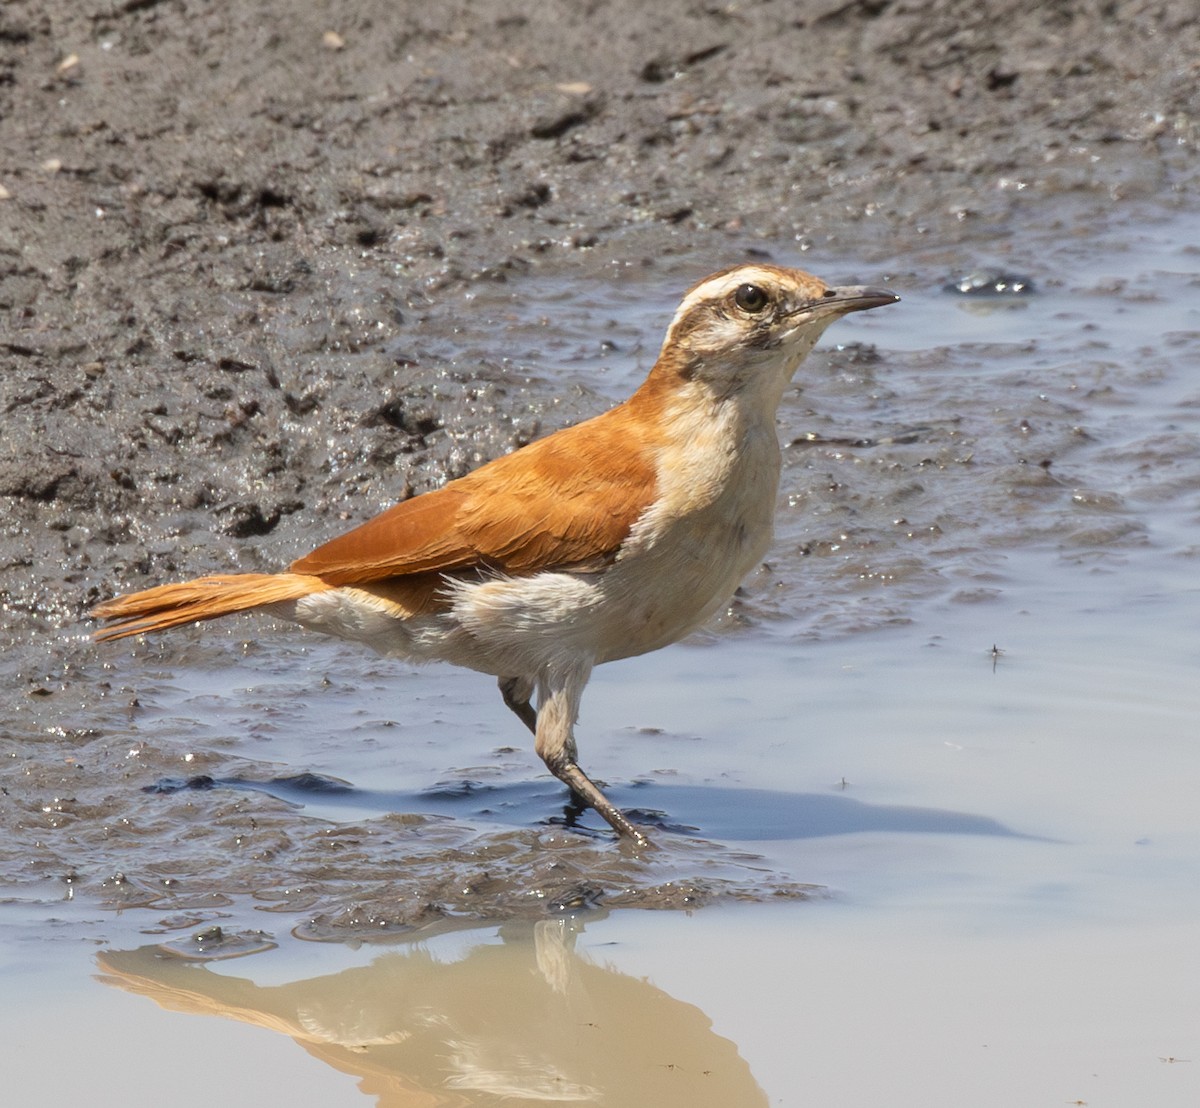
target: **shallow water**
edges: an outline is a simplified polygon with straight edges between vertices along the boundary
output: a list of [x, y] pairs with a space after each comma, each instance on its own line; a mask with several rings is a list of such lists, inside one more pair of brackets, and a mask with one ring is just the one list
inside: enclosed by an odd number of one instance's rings
[[[1200, 584], [1200, 217], [1156, 212], [1106, 228], [1069, 213], [1032, 225], [997, 258], [936, 248], [836, 271], [810, 255], [780, 256], [836, 280], [888, 281], [905, 302], [840, 323], [780, 414], [787, 459], [776, 549], [721, 621], [686, 645], [598, 670], [586, 695], [579, 735], [584, 766], [660, 829], [651, 859], [551, 824], [563, 801], [488, 680], [445, 669], [415, 670], [250, 622], [106, 653], [27, 708], [26, 735], [75, 728], [82, 786], [19, 818], [0, 930], [13, 1100], [34, 1102], [69, 1051], [76, 1099], [107, 1103], [259, 1103], [265, 1073], [280, 1103], [480, 1104], [573, 1101], [615, 1104], [1192, 1105], [1200, 1101], [1195, 862]], [[546, 381], [545, 365], [569, 366], [555, 383], [566, 422], [624, 396], [650, 363], [679, 286], [707, 267], [684, 259], [676, 272], [562, 293], [529, 281], [497, 286], [471, 304], [513, 371]], [[957, 276], [987, 267], [1032, 278], [1036, 292], [1018, 297], [961, 297], [942, 291]], [[217, 923], [225, 933], [266, 931], [271, 949], [228, 960], [190, 936]], [[697, 914], [606, 911], [624, 905], [682, 907], [715, 901]]]

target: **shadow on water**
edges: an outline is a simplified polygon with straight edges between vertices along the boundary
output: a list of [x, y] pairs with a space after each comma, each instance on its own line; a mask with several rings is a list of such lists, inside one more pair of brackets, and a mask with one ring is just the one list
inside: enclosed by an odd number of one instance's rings
[[[789, 840], [872, 832], [994, 836], [1029, 840], [1038, 838], [1012, 829], [989, 817], [938, 808], [871, 804], [846, 796], [722, 786], [699, 786], [638, 782], [608, 787], [609, 796], [639, 824], [670, 833], [735, 842]], [[306, 773], [258, 781], [241, 778], [218, 779], [206, 776], [163, 779], [146, 790], [166, 793], [184, 790], [225, 788], [262, 792], [303, 810], [309, 815], [338, 822], [396, 813], [455, 817], [481, 823], [529, 826], [561, 822], [587, 832], [597, 821], [590, 812], [581, 814], [562, 804], [562, 788], [555, 782], [543, 781], [485, 784], [466, 779], [415, 792], [366, 790], [331, 777]]]

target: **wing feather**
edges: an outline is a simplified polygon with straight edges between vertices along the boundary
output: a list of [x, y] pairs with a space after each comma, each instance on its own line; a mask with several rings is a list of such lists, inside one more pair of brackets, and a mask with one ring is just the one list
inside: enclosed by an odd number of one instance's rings
[[491, 462], [440, 489], [404, 501], [294, 562], [292, 572], [317, 576], [332, 586], [362, 584], [399, 576], [487, 568], [519, 576], [547, 568], [569, 569], [599, 566], [614, 556], [635, 522], [654, 499], [657, 486], [655, 441], [643, 421], [632, 418], [623, 406], [597, 418], [559, 432]]

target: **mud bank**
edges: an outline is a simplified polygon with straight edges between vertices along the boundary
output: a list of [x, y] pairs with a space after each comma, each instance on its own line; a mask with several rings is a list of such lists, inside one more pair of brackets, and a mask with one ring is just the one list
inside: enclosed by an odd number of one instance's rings
[[[13, 0], [0, 16], [0, 717], [18, 755], [4, 769], [15, 804], [8, 879], [70, 878], [73, 851], [40, 831], [77, 822], [85, 856], [137, 807], [121, 790], [122, 714], [135, 709], [79, 634], [87, 606], [117, 590], [215, 569], [277, 568], [359, 518], [612, 402], [609, 389], [558, 378], [556, 361], [589, 344], [647, 366], [660, 332], [627, 338], [604, 321], [565, 341], [549, 311], [539, 344], [508, 340], [501, 287], [595, 288], [678, 275], [679, 289], [708, 270], [748, 256], [811, 256], [828, 277], [881, 279], [913, 250], [947, 257], [1004, 259], [1031, 220], [1044, 231], [1069, 210], [1072, 232], [1138, 204], [1168, 208], [1195, 185], [1200, 28], [1189, 3], [862, 2], [728, 6], [552, 3], [536, 12], [508, 3], [303, 5], [271, 0], [212, 6], [186, 2]], [[220, 795], [197, 806], [234, 835], [245, 802]], [[311, 836], [279, 809], [280, 836]], [[145, 840], [174, 846], [177, 825]], [[683, 873], [668, 867], [647, 897]], [[88, 880], [112, 880], [99, 861]], [[160, 751], [164, 774], [179, 752]], [[227, 773], [233, 753], [209, 767]]]

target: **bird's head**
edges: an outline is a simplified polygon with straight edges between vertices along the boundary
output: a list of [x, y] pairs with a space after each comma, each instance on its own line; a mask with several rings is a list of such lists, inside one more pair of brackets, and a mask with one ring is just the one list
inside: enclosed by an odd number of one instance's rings
[[857, 286], [829, 286], [818, 278], [797, 269], [755, 264], [732, 267], [705, 278], [688, 290], [669, 327], [655, 372], [678, 380], [697, 381], [722, 398], [750, 391], [778, 396], [827, 326], [845, 313], [896, 303], [900, 297], [886, 289]]

